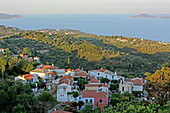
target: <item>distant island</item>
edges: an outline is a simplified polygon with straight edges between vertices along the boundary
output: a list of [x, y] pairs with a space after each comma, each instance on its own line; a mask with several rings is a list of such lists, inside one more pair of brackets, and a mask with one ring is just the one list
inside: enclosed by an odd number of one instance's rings
[[132, 16], [129, 17], [142, 18], [166, 18], [170, 19], [170, 17], [166, 16], [167, 17], [159, 17], [147, 14], [143, 13], [138, 15]]
[[2, 13], [0, 13], [0, 19], [8, 19], [19, 18], [23, 17], [20, 15], [13, 15]]

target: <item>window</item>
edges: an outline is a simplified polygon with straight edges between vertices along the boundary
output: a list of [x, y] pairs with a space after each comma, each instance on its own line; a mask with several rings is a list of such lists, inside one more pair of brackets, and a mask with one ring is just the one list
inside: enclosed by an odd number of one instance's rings
[[88, 99], [86, 99], [86, 103], [88, 103]]
[[100, 73], [97, 74], [100, 75]]
[[107, 79], [107, 75], [105, 75], [106, 77]]
[[90, 103], [92, 103], [92, 99], [90, 99]]
[[102, 103], [102, 99], [99, 99], [99, 103]]
[[124, 91], [124, 87], [122, 87], [122, 91]]
[[99, 88], [101, 89], [97, 89], [100, 91], [102, 91], [102, 88]]

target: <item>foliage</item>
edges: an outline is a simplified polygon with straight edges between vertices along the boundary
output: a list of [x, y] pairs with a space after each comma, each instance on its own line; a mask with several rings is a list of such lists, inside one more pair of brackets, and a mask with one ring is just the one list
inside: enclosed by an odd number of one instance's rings
[[12, 111], [15, 113], [27, 113], [25, 109], [24, 105], [18, 104], [17, 106], [13, 107]]
[[[152, 74], [148, 73], [145, 73], [146, 77], [146, 79], [150, 81], [150, 83], [149, 81], [146, 85], [146, 90], [149, 94], [148, 95], [148, 99], [151, 99], [151, 101], [158, 103], [161, 105], [163, 105], [167, 103], [165, 102], [170, 100], [170, 94], [169, 96], [170, 88], [170, 67], [168, 63], [164, 65], [163, 66], [161, 70], [157, 70], [156, 72]], [[154, 96], [154, 100], [153, 98]]]
[[167, 64], [163, 66], [161, 70], [157, 70], [154, 74], [150, 75], [149, 73], [145, 73], [146, 77], [146, 80], [149, 80], [150, 82], [159, 83], [170, 83], [170, 68], [169, 64]]
[[42, 94], [38, 95], [37, 99], [39, 104], [39, 110], [40, 108], [42, 112], [44, 112], [51, 108], [56, 104], [57, 104], [57, 102], [55, 98], [47, 91], [43, 91]]
[[158, 108], [159, 110], [159, 106], [160, 105], [150, 104], [147, 106], [141, 105], [141, 103], [136, 101], [129, 101], [131, 102], [125, 101], [127, 102], [122, 102], [118, 103], [114, 106], [110, 108], [105, 109], [103, 113], [157, 113]]
[[111, 106], [114, 106], [118, 103], [128, 101], [134, 100], [134, 95], [130, 93], [126, 92], [122, 93], [124, 94], [116, 93], [112, 93], [111, 96], [111, 103], [109, 103], [113, 105]]
[[[105, 66], [108, 70], [119, 72], [117, 73], [121, 75], [125, 73], [134, 77], [136, 75], [142, 75], [146, 72], [151, 72], [152, 74], [155, 70], [159, 69], [164, 62], [169, 62], [170, 60], [169, 44], [164, 44], [159, 42], [135, 38], [135, 39], [131, 38], [127, 38], [120, 36], [100, 36], [82, 33], [78, 35], [74, 34], [75, 35], [66, 35], [63, 33], [59, 33], [56, 31], [52, 30], [53, 34], [50, 34], [51, 30], [44, 30], [48, 32], [41, 32], [33, 31], [25, 32], [21, 34], [16, 37], [12, 37], [4, 38], [2, 44], [0, 41], [0, 47], [9, 48], [12, 52], [16, 54], [22, 51], [24, 47], [28, 47], [31, 51], [33, 56], [38, 56], [41, 58], [41, 62], [45, 64], [46, 62], [53, 63], [61, 68], [76, 68], [80, 66], [83, 66], [85, 70], [94, 69], [98, 69]], [[116, 39], [127, 39], [129, 42], [123, 42]], [[149, 48], [146, 50], [140, 50], [140, 48]], [[157, 46], [161, 48], [153, 48]], [[139, 47], [136, 49], [137, 45]]]
[[2, 79], [4, 82], [4, 73], [6, 69], [5, 67], [7, 63], [8, 62], [4, 59], [6, 58], [0, 57], [0, 69], [2, 73]]
[[109, 83], [111, 81], [107, 78], [101, 78], [100, 81], [102, 83]]
[[89, 104], [86, 104], [82, 110], [81, 109], [80, 113], [91, 113], [92, 112], [93, 113], [93, 109], [94, 109], [92, 104], [91, 103], [87, 103]]
[[45, 112], [56, 104], [56, 100], [50, 93], [46, 91], [36, 97], [33, 94], [32, 90], [30, 86], [30, 84], [24, 84], [19, 81], [13, 82], [15, 81], [10, 80], [6, 80], [2, 83], [0, 83], [0, 97], [1, 101], [0, 102], [1, 106], [0, 107], [0, 112], [6, 112], [25, 113], [29, 112], [30, 113], [40, 113]]
[[85, 89], [85, 84], [89, 84], [88, 83], [84, 78], [78, 78], [77, 86], [78, 85], [80, 89], [81, 90]]
[[23, 48], [22, 54], [23, 53], [25, 55], [31, 56], [32, 55], [31, 50], [27, 47]]

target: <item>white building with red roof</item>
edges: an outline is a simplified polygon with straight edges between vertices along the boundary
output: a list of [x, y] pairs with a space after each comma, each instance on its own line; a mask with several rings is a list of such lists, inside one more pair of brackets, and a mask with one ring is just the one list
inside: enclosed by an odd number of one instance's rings
[[103, 78], [108, 78], [110, 80], [118, 80], [122, 77], [121, 76], [117, 76], [117, 73], [116, 72], [114, 73], [106, 69], [99, 69], [97, 70], [90, 70], [88, 71], [89, 75], [94, 77], [98, 79]]
[[79, 77], [86, 78], [87, 78], [87, 73], [85, 72], [81, 72], [77, 73], [74, 77], [78, 77], [81, 78]]
[[5, 49], [1, 48], [0, 49], [0, 53], [4, 53], [5, 51]]
[[119, 91], [122, 93], [126, 91], [129, 91], [127, 92], [132, 93], [132, 91], [143, 91], [144, 81], [142, 78], [136, 77], [132, 79], [122, 80], [119, 85]]
[[34, 57], [34, 60], [38, 62], [40, 62], [40, 57]]
[[63, 76], [60, 80], [58, 85], [57, 88], [57, 101], [60, 102], [69, 102], [67, 101], [71, 102], [69, 101], [74, 101], [74, 99], [72, 95], [67, 93], [71, 93], [72, 92], [72, 88], [74, 79], [72, 76]]
[[27, 82], [32, 83], [40, 81], [38, 80], [38, 76], [30, 74], [24, 74], [26, 75], [22, 75], [15, 77], [15, 81], [18, 80], [22, 80], [23, 83], [29, 83]]

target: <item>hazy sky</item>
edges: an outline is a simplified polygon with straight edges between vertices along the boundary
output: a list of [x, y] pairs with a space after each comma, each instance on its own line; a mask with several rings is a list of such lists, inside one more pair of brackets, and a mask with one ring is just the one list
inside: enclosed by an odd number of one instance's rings
[[76, 13], [80, 14], [85, 13], [89, 14], [93, 13], [102, 14], [116, 14], [120, 13], [127, 14], [149, 13], [150, 14], [170, 14], [170, 0], [0, 0], [0, 13], [22, 14], [59, 14], [67, 14]]

